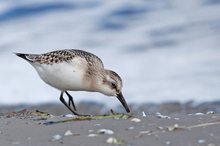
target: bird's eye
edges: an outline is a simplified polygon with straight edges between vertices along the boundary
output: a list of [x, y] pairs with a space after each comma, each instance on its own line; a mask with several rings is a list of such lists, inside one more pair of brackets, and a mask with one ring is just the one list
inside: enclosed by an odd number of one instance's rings
[[116, 84], [114, 83], [110, 84], [112, 85], [112, 88], [116, 88]]

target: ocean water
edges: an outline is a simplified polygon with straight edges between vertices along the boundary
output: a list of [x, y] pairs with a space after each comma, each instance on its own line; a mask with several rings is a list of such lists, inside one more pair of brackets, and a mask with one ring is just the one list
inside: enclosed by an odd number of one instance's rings
[[[82, 0], [70, 1], [46, 0], [31, 1], [25, 0], [14, 1], [12, 0], [0, 0], [0, 89], [1, 93], [0, 98], [0, 104], [13, 104], [30, 103], [35, 104], [49, 102], [59, 102], [59, 92], [44, 83], [30, 64], [14, 55], [12, 52], [38, 53], [67, 48], [76, 48], [85, 50], [93, 53], [99, 56], [103, 61], [106, 68], [114, 70], [120, 74], [124, 81], [123, 92], [128, 103], [157, 102], [175, 101], [184, 102], [191, 100], [198, 102], [212, 101], [220, 99], [220, 2], [217, 0], [187, 0], [183, 1], [179, 0], [143, 0], [131, 1], [127, 0], [117, 1]], [[111, 104], [115, 104], [117, 99], [108, 97], [98, 93], [76, 92], [71, 92], [76, 102], [84, 100], [91, 101], [98, 101]]]

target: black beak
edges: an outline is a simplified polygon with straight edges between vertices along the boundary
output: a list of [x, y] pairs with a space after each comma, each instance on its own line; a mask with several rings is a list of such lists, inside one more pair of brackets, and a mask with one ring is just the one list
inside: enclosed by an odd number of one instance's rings
[[117, 97], [118, 99], [124, 107], [126, 110], [128, 114], [130, 112], [130, 110], [121, 92], [118, 94], [117, 93]]

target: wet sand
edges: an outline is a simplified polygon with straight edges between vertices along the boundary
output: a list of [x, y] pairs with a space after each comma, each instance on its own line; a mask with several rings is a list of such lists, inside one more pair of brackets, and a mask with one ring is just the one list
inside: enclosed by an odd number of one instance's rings
[[47, 113], [33, 110], [25, 110], [27, 109], [16, 112], [9, 112], [0, 115], [0, 137], [1, 145], [8, 146], [12, 145], [31, 146], [47, 146], [51, 145], [56, 146], [68, 145], [81, 146], [107, 146], [114, 145], [137, 146], [147, 146], [145, 145], [155, 146], [220, 146], [220, 114], [211, 112], [205, 113], [183, 114], [172, 114], [168, 116], [157, 113], [148, 115], [147, 113], [136, 114], [132, 115], [114, 115], [110, 114], [107, 116], [79, 117], [74, 117], [70, 114], [66, 115], [54, 116]]

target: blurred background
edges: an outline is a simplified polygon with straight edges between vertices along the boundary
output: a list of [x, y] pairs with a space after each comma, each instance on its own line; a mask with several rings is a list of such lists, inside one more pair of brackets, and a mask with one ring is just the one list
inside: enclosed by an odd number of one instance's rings
[[[0, 0], [0, 92], [0, 105], [13, 105], [32, 104], [59, 103], [59, 92], [44, 83], [40, 78], [32, 66], [25, 61], [15, 56], [12, 52], [37, 53], [43, 53], [55, 50], [76, 48], [91, 52], [99, 56], [103, 61], [106, 68], [114, 70], [123, 78], [124, 85], [123, 90], [125, 98], [129, 104], [150, 103], [160, 104], [166, 102], [172, 102], [185, 103], [192, 101], [199, 103], [219, 101], [220, 95], [220, 0], [139, 0], [134, 1], [124, 0], [117, 1], [85, 0], [66, 1], [54, 0], [39, 0], [35, 1], [23, 0], [16, 1], [12, 0]], [[111, 106], [119, 103], [116, 98], [107, 97], [98, 93], [76, 92], [71, 92], [76, 103], [84, 101], [99, 102]]]

